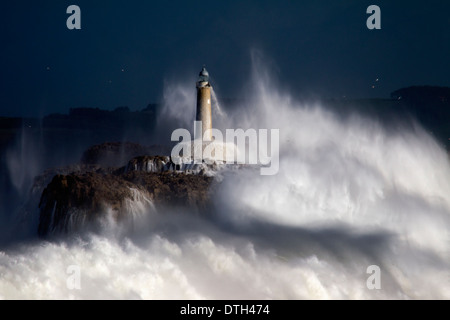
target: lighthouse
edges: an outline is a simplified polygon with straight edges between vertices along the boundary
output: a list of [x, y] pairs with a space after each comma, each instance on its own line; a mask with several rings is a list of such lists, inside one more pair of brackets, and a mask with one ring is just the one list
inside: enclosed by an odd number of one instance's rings
[[191, 134], [187, 129], [176, 129], [172, 135], [172, 141], [177, 141], [181, 138], [182, 140], [173, 147], [171, 154], [171, 159], [177, 166], [177, 170], [181, 170], [189, 168], [189, 170], [196, 170], [204, 164], [215, 164], [235, 163], [235, 155], [239, 157], [239, 151], [233, 140], [229, 142], [224, 142], [222, 133], [216, 129], [213, 135], [212, 120], [212, 103], [211, 98], [213, 89], [209, 81], [209, 74], [205, 67], [203, 67], [196, 82], [197, 96], [196, 118], [194, 122], [194, 140]]
[[[205, 67], [203, 67], [199, 75], [199, 78], [196, 84], [197, 92], [197, 100], [196, 121], [201, 121], [202, 125], [202, 137], [204, 141], [212, 141], [212, 122], [211, 99], [211, 86], [209, 82], [209, 74]], [[206, 134], [204, 133], [209, 130]]]

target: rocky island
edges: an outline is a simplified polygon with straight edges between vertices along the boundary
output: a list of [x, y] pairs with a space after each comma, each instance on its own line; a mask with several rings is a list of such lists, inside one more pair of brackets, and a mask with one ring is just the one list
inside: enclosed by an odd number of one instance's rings
[[[176, 166], [168, 156], [147, 156], [133, 157], [124, 167], [109, 167], [98, 163], [82, 164], [47, 172], [35, 179], [34, 192], [42, 192], [39, 203], [39, 223], [38, 232], [41, 237], [54, 233], [67, 232], [72, 229], [76, 229], [87, 222], [101, 218], [104, 214], [109, 213], [119, 221], [134, 212], [131, 203], [135, 202], [146, 203], [150, 206], [188, 206], [202, 213], [207, 206], [212, 187], [218, 180], [213, 177], [219, 166], [215, 165], [200, 164], [193, 166]], [[93, 150], [103, 150], [113, 156], [109, 143], [91, 148], [85, 152], [82, 159], [86, 160]], [[105, 157], [98, 151], [98, 162], [105, 161]], [[132, 145], [134, 150], [137, 145]]]

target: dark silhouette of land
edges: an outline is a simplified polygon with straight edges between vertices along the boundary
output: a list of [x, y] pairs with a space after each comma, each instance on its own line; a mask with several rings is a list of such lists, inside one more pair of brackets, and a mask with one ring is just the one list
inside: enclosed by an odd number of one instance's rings
[[[142, 142], [142, 137], [148, 138], [152, 134], [156, 124], [158, 112], [161, 106], [157, 104], [151, 104], [139, 111], [131, 111], [126, 107], [120, 107], [112, 111], [104, 110], [97, 108], [71, 108], [68, 114], [50, 114], [42, 119], [28, 118], [10, 118], [0, 117], [0, 149], [11, 143], [18, 134], [25, 130], [35, 132], [40, 131], [44, 138], [54, 144], [65, 143], [75, 137], [79, 140], [88, 140], [91, 145], [100, 144], [106, 141], [122, 141], [126, 139], [138, 143]], [[392, 92], [390, 99], [329, 99], [322, 101], [325, 106], [335, 110], [340, 114], [346, 114], [350, 112], [357, 112], [376, 118], [382, 122], [389, 122], [393, 118], [410, 117], [416, 119], [442, 143], [447, 146], [450, 135], [450, 87], [421, 86], [406, 87]], [[225, 107], [230, 100], [224, 99], [222, 103]]]

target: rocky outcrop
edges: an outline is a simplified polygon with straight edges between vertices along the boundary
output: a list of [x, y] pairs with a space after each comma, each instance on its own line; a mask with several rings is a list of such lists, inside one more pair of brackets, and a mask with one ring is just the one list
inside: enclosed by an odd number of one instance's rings
[[[128, 170], [124, 167], [111, 172], [99, 170], [95, 172], [73, 173], [66, 175], [57, 174], [44, 190], [39, 204], [40, 216], [38, 231], [40, 236], [44, 236], [50, 233], [66, 232], [90, 221], [94, 221], [107, 213], [112, 213], [115, 219], [120, 220], [130, 214], [130, 202], [139, 201], [138, 197], [145, 199], [156, 206], [187, 206], [202, 210], [208, 203], [213, 178], [199, 174], [188, 174], [181, 172], [164, 170], [163, 160], [168, 159], [163, 157], [142, 157], [131, 160], [127, 167], [131, 166], [135, 170]], [[148, 163], [156, 164], [152, 170], [148, 170]]]
[[[175, 164], [169, 156], [148, 155], [159, 150], [157, 146], [147, 147], [132, 143], [105, 143], [90, 148], [83, 153], [81, 164], [72, 165], [48, 170], [41, 175], [35, 178], [30, 199], [30, 204], [39, 202], [39, 222], [38, 231], [39, 235], [44, 236], [55, 233], [64, 233], [84, 226], [88, 223], [99, 220], [107, 215], [119, 221], [135, 214], [137, 209], [146, 211], [150, 207], [156, 209], [162, 206], [186, 206], [202, 212], [207, 208], [214, 185], [220, 182], [222, 178], [221, 173], [225, 165], [200, 163], [196, 164], [185, 163]], [[227, 168], [237, 168], [241, 166], [227, 165]], [[127, 158], [132, 160], [123, 161]]]
[[173, 171], [175, 168], [171, 161], [170, 157], [164, 156], [140, 156], [134, 158], [130, 160], [125, 168], [125, 172], [139, 171], [146, 172], [152, 172], [157, 173], [169, 171]]
[[38, 231], [39, 235], [45, 235], [50, 232], [61, 231], [68, 231], [68, 228], [82, 222], [93, 220], [106, 210], [108, 207], [115, 211], [118, 219], [122, 213], [123, 201], [132, 197], [131, 189], [137, 187], [131, 183], [112, 174], [100, 174], [92, 172], [84, 174], [56, 175], [44, 191], [39, 205], [40, 211], [40, 217]]
[[[166, 156], [140, 156], [130, 160], [123, 169], [124, 173], [136, 171], [160, 173], [169, 171], [172, 172], [181, 172], [186, 174], [190, 174], [212, 176], [216, 176], [220, 169], [225, 167], [225, 165], [216, 163], [210, 164], [204, 163], [184, 163], [178, 164], [174, 163], [170, 157]], [[232, 165], [230, 164], [226, 167], [231, 168], [241, 167], [238, 165]]]
[[133, 184], [146, 191], [150, 196], [156, 205], [179, 205], [193, 207], [200, 209], [204, 208], [209, 200], [210, 188], [213, 182], [213, 178], [202, 175], [189, 175], [177, 172], [151, 173], [135, 171], [120, 175], [124, 180]]

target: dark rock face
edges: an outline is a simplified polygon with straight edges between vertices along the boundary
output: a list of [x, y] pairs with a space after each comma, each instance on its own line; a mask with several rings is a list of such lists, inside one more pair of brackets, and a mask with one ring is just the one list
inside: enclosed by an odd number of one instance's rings
[[167, 172], [161, 173], [151, 173], [135, 171], [122, 175], [123, 179], [136, 185], [145, 190], [151, 197], [156, 204], [169, 205], [184, 205], [201, 209], [208, 203], [210, 193], [209, 190], [214, 178], [200, 175], [188, 175], [184, 173]]
[[163, 172], [173, 170], [173, 164], [169, 157], [163, 156], [140, 156], [134, 158], [130, 160], [125, 168], [125, 172], [137, 171], [150, 172]]
[[127, 166], [113, 170], [112, 167], [108, 170], [94, 166], [88, 167], [82, 166], [83, 170], [67, 174], [57, 174], [44, 190], [39, 204], [40, 214], [38, 233], [41, 237], [53, 233], [68, 232], [74, 227], [96, 219], [105, 214], [107, 210], [112, 210], [114, 218], [119, 220], [127, 216], [127, 202], [136, 200], [136, 192], [148, 199], [156, 206], [188, 206], [203, 210], [209, 201], [210, 189], [214, 179], [202, 174], [189, 174], [172, 171], [173, 165], [168, 157], [155, 156], [155, 157], [144, 156], [132, 159]]
[[112, 174], [85, 173], [86, 174], [56, 175], [51, 182], [43, 192], [39, 206], [41, 211], [38, 231], [39, 235], [45, 235], [49, 232], [60, 231], [66, 231], [74, 219], [93, 220], [109, 206], [119, 215], [123, 200], [131, 197], [131, 189], [134, 185]]

